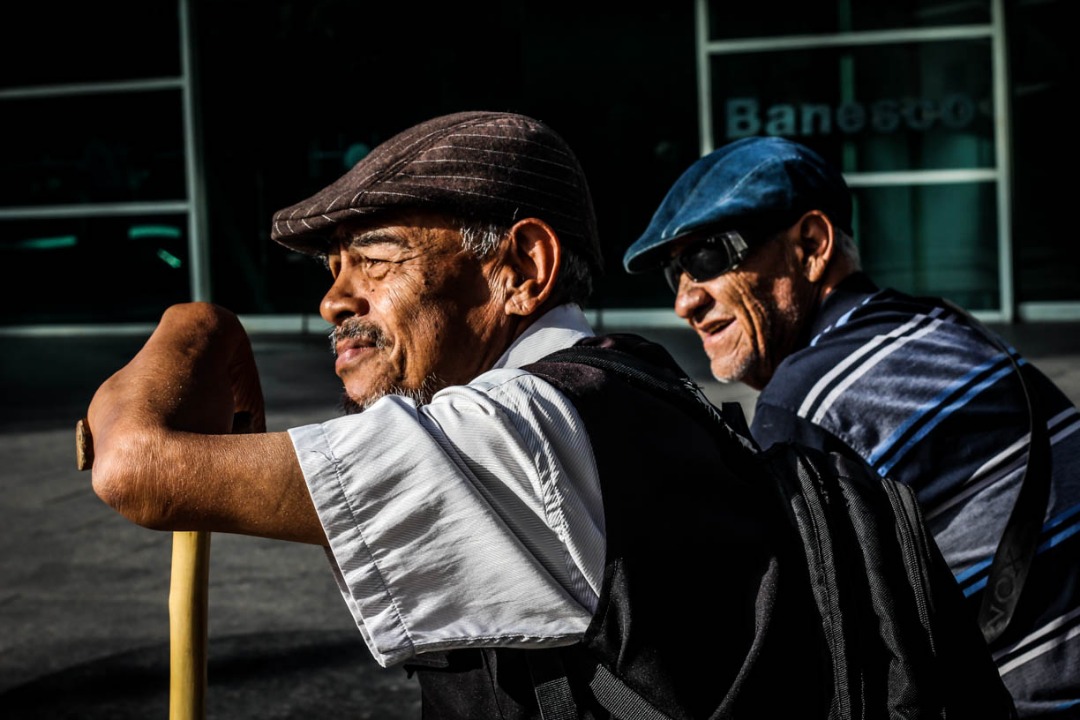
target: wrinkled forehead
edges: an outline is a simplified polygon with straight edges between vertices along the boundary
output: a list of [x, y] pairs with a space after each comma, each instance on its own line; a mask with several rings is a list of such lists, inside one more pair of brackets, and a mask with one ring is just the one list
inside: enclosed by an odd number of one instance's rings
[[428, 211], [394, 211], [371, 216], [361, 216], [340, 222], [335, 227], [330, 237], [332, 251], [344, 246], [388, 242], [412, 248], [424, 249], [454, 243], [460, 244], [461, 230], [461, 221], [446, 214]]

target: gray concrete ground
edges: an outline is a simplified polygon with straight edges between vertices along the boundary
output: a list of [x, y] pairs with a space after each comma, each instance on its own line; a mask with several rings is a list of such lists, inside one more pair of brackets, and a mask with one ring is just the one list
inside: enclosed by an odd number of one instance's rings
[[[91, 492], [88, 475], [75, 468], [74, 429], [98, 383], [130, 357], [142, 341], [142, 337], [4, 338], [0, 338], [0, 595], [0, 719], [13, 720], [76, 718], [80, 720], [165, 718], [168, 714], [168, 593], [171, 535], [135, 528], [103, 505]], [[215, 533], [211, 550], [207, 717], [234, 720], [250, 718], [418, 718], [418, 688], [401, 671], [379, 669], [367, 653], [335, 587], [321, 549]], [[255, 336], [254, 345], [268, 405], [268, 426], [277, 430], [335, 415], [338, 390], [324, 338]], [[1080, 324], [1052, 324], [1003, 327], [1003, 333], [1080, 402]], [[723, 386], [707, 379], [707, 363], [689, 331], [639, 331], [666, 344], [715, 401], [736, 400], [751, 413], [754, 394], [741, 386]]]

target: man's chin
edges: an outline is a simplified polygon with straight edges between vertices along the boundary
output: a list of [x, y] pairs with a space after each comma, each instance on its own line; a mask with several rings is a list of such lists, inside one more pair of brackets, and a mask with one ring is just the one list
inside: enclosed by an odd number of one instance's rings
[[711, 372], [713, 379], [722, 384], [728, 385], [740, 382], [745, 374], [745, 368], [733, 368], [726, 363], [723, 367], [712, 367]]
[[712, 364], [710, 368], [711, 373], [716, 381], [722, 384], [728, 385], [742, 382], [750, 385], [750, 380], [749, 376], [754, 367], [756, 358], [751, 356], [743, 359], [741, 362], [735, 363], [728, 361], [721, 364]]
[[391, 395], [399, 396], [411, 401], [418, 406], [428, 403], [436, 390], [437, 386], [432, 378], [428, 378], [420, 389], [416, 389], [397, 387], [391, 387], [383, 391], [377, 391], [369, 392], [363, 395], [349, 393], [347, 389], [343, 392], [340, 403], [344, 414], [354, 414], [362, 412], [368, 409], [385, 397]]

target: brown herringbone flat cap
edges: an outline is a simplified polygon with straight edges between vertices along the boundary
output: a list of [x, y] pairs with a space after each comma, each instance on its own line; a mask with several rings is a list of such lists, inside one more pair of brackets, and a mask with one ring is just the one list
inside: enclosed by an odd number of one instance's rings
[[537, 217], [552, 226], [564, 244], [577, 250], [599, 271], [602, 265], [593, 206], [585, 176], [574, 153], [557, 133], [538, 120], [520, 114], [474, 111], [440, 116], [407, 129], [376, 147], [346, 174], [310, 198], [274, 214], [271, 239], [306, 254], [326, 251], [326, 240], [336, 224], [352, 217], [398, 209], [433, 209], [471, 220], [510, 224], [526, 217]]

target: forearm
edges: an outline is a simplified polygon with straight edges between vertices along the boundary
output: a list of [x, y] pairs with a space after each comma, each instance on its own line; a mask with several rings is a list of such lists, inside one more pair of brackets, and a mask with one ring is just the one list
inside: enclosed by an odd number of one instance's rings
[[94, 490], [101, 499], [134, 523], [157, 530], [199, 530], [235, 533], [318, 544], [327, 544], [287, 434], [212, 435], [169, 431], [120, 433], [103, 453], [96, 450], [92, 473]]

